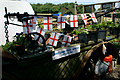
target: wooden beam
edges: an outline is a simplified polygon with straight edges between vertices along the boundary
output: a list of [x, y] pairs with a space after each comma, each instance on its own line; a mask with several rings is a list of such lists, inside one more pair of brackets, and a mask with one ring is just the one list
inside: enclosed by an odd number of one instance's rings
[[[100, 10], [103, 10], [103, 4], [99, 4], [101, 5]], [[103, 21], [103, 16], [101, 16], [101, 24]]]
[[112, 1], [114, 2], [110, 2], [98, 3], [85, 5], [84, 6], [96, 5], [106, 4], [113, 3], [118, 3], [120, 1]]
[[92, 12], [96, 11], [94, 9], [94, 5], [92, 5]]
[[77, 15], [77, 1], [75, 1], [74, 9], [75, 8], [74, 14]]
[[[112, 19], [113, 23], [115, 21], [114, 17], [114, 13], [112, 13], [112, 17], [111, 15]], [[116, 7], [115, 6], [115, 3], [112, 3], [112, 8]]]
[[83, 14], [85, 11], [85, 6], [83, 6]]

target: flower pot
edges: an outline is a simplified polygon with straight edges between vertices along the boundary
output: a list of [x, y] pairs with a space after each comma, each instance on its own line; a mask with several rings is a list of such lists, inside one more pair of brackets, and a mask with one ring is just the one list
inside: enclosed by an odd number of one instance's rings
[[92, 41], [93, 41], [97, 42], [98, 40], [98, 31], [89, 31], [88, 39]]
[[87, 43], [88, 41], [88, 35], [83, 33], [79, 34], [78, 35], [78, 41], [81, 43]]
[[106, 39], [106, 35], [107, 31], [105, 30], [101, 30], [99, 31], [98, 32], [98, 39]]

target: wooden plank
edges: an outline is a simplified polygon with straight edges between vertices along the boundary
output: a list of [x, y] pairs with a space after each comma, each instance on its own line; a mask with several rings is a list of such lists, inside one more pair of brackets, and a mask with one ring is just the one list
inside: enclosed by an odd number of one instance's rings
[[116, 3], [120, 2], [120, 1], [110, 1], [112, 2], [108, 2], [98, 3], [93, 4], [83, 5], [84, 6], [95, 5], [106, 4], [112, 3]]

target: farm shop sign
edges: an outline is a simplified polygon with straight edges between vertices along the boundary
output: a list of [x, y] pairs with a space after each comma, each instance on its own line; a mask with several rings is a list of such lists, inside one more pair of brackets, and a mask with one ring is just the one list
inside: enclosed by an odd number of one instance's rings
[[55, 50], [52, 57], [53, 60], [59, 59], [70, 55], [75, 54], [80, 52], [80, 45], [75, 45], [77, 46], [74, 46], [62, 49], [58, 50]]

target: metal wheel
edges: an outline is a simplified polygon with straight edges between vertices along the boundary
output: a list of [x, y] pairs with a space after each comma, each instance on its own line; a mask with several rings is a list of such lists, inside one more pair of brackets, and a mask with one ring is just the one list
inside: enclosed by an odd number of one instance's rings
[[[46, 49], [46, 44], [45, 43], [46, 41], [42, 35], [36, 32], [32, 33], [27, 34], [23, 41], [22, 45], [23, 45], [26, 52], [29, 53], [33, 53], [33, 54], [38, 52], [43, 51]], [[41, 37], [43, 42], [41, 43], [38, 42]], [[35, 40], [34, 38], [37, 34], [37, 38]]]

